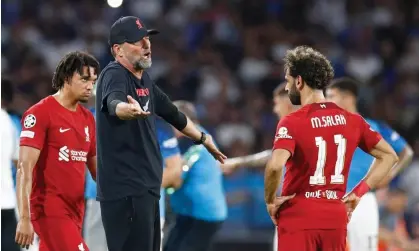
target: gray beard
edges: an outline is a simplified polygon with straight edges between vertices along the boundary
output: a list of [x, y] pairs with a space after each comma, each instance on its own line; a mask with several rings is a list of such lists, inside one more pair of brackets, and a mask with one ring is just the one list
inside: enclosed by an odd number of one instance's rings
[[150, 68], [152, 64], [152, 60], [150, 58], [149, 60], [145, 59], [141, 59], [137, 61], [133, 64], [135, 70], [142, 70]]

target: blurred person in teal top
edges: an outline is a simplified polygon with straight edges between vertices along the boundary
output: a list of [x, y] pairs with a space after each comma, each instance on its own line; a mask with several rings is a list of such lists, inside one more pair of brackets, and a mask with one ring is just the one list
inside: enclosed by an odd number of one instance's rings
[[[183, 157], [186, 163], [181, 178], [184, 182], [181, 187], [172, 194], [170, 201], [173, 211], [178, 214], [192, 217], [206, 221], [221, 221], [225, 220], [227, 213], [226, 204], [224, 194], [224, 190], [222, 186], [222, 174], [219, 165], [208, 151], [201, 145], [192, 146], [184, 153]], [[206, 132], [204, 128], [199, 129]]]
[[[201, 145], [189, 145], [182, 151], [184, 162], [183, 171], [179, 178], [181, 181], [175, 191], [171, 196], [170, 201], [171, 208], [176, 215], [176, 221], [173, 228], [168, 234], [168, 239], [164, 246], [164, 251], [203, 251], [210, 250], [215, 235], [227, 217], [227, 207], [223, 184], [223, 177], [220, 165], [212, 155]], [[182, 112], [194, 122], [197, 123], [197, 115], [194, 107], [191, 103], [184, 101], [175, 101], [174, 103], [178, 108]], [[178, 138], [183, 137], [177, 130], [175, 133]], [[199, 129], [206, 133], [203, 127]]]
[[181, 174], [182, 170], [182, 160], [179, 149], [178, 145], [178, 141], [174, 134], [174, 131], [172, 127], [162, 119], [158, 118], [156, 121], [156, 126], [157, 138], [161, 153], [163, 161], [163, 169], [162, 185], [160, 197], [160, 221], [162, 230], [161, 235], [162, 241], [164, 236], [163, 233], [163, 229], [165, 222], [166, 205], [165, 202], [165, 189], [169, 187], [174, 187], [178, 186], [178, 178]]

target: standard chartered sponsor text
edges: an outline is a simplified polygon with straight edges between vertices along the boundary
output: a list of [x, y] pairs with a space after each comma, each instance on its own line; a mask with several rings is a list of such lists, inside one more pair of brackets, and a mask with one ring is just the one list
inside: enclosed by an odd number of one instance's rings
[[87, 152], [83, 151], [80, 151], [72, 150], [70, 151], [71, 155], [71, 160], [76, 161], [87, 162]]

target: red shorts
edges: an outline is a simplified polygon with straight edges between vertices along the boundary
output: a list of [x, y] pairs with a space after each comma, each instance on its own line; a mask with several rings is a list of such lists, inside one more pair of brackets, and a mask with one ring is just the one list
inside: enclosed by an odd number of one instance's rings
[[89, 251], [82, 237], [81, 228], [72, 220], [68, 218], [50, 217], [42, 217], [32, 221], [34, 229], [40, 240], [39, 251]]
[[346, 237], [347, 233], [346, 229], [333, 229], [317, 230], [319, 229], [311, 230], [300, 230], [287, 232], [286, 230], [282, 230], [282, 231], [278, 229], [278, 251], [316, 251], [320, 250], [329, 251], [346, 251]]

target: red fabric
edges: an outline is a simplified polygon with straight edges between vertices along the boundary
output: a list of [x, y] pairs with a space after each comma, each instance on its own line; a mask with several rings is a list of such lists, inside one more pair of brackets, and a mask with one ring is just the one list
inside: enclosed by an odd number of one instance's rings
[[287, 231], [278, 231], [278, 250], [283, 251], [295, 251], [299, 250], [303, 251], [315, 251], [319, 250], [332, 251], [346, 251], [347, 247], [346, 243], [347, 229], [332, 229], [328, 230], [311, 230]]
[[32, 221], [34, 229], [40, 239], [40, 244], [39, 251], [56, 251], [60, 250], [64, 251], [69, 250], [80, 250], [89, 251], [89, 250], [82, 237], [81, 229], [78, 225], [78, 222], [75, 222], [69, 218], [43, 217], [36, 220]]
[[381, 137], [377, 132], [373, 131], [362, 117], [339, 108], [336, 104], [326, 102], [324, 103], [316, 103], [307, 105], [281, 119], [278, 125], [273, 144], [273, 150], [282, 149], [289, 151], [291, 156], [286, 163], [286, 170], [281, 194], [285, 196], [295, 194], [297, 195], [281, 207], [278, 216], [278, 226], [290, 230], [315, 229], [341, 229], [347, 226], [347, 215], [346, 208], [341, 200], [346, 192], [346, 187], [349, 170], [354, 151], [359, 147], [368, 152], [377, 144]]
[[54, 97], [49, 96], [27, 110], [22, 118], [22, 131], [20, 139], [20, 146], [26, 146], [39, 149], [40, 153], [38, 160], [33, 170], [33, 185], [30, 200], [31, 216], [34, 220], [45, 215], [58, 217], [71, 216], [81, 227], [84, 214], [85, 171], [87, 159], [96, 156], [95, 122], [92, 113], [81, 105], [77, 106], [76, 111], [71, 111], [61, 106]]
[[365, 194], [370, 191], [370, 188], [367, 183], [363, 180], [354, 188], [353, 193], [359, 197], [361, 197]]

